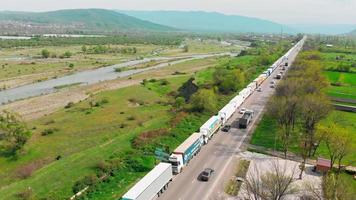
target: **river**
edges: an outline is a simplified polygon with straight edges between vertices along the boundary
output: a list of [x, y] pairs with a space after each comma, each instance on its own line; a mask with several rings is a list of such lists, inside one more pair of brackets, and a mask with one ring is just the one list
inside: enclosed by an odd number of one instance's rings
[[[123, 63], [91, 70], [84, 71], [62, 77], [41, 82], [38, 82], [18, 87], [0, 91], [0, 105], [19, 100], [51, 93], [58, 91], [58, 90], [54, 88], [61, 86], [75, 84], [88, 85], [97, 83], [108, 80], [113, 80], [119, 78], [126, 77], [149, 70], [161, 68], [172, 65], [184, 62], [191, 60], [200, 59], [217, 56], [224, 56], [226, 55], [235, 56], [238, 54], [226, 53], [215, 54], [193, 55], [178, 57], [165, 57], [147, 58], [140, 60], [136, 60], [130, 61]], [[181, 59], [164, 63], [159, 64], [151, 67], [138, 69], [134, 69], [120, 72], [115, 72], [115, 68], [121, 68], [135, 65], [151, 61], [170, 60], [173, 59]]]

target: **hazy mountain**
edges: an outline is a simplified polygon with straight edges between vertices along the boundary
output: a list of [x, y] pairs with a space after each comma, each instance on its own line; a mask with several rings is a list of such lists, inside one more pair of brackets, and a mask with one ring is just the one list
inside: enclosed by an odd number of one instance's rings
[[16, 28], [20, 30], [24, 28], [27, 29], [32, 29], [32, 31], [45, 31], [62, 32], [73, 31], [96, 32], [106, 32], [129, 31], [169, 31], [174, 29], [169, 27], [138, 19], [124, 14], [121, 14], [111, 10], [97, 9], [74, 9], [72, 10], [62, 10], [47, 12], [41, 12], [37, 13], [33, 12], [0, 12], [0, 21], [2, 32], [7, 28], [16, 30]]
[[284, 32], [292, 33], [296, 33], [296, 31], [286, 26], [280, 24], [265, 20], [254, 18], [235, 15], [226, 15], [219, 13], [213, 12], [191, 11], [193, 12], [175, 11], [117, 11], [143, 20], [147, 20], [156, 23], [172, 27], [191, 31], [212, 32], [245, 32], [268, 33], [280, 33], [283, 28]]
[[356, 25], [346, 24], [294, 24], [290, 24], [289, 26], [299, 31], [304, 33], [315, 34], [343, 34], [348, 33], [353, 30], [356, 29]]

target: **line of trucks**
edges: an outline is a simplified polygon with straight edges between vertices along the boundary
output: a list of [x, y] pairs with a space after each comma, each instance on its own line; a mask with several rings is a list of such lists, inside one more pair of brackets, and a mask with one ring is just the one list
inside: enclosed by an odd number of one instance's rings
[[[194, 133], [189, 137], [173, 151], [169, 158], [169, 163], [161, 162], [144, 177], [131, 188], [122, 198], [122, 200], [150, 200], [160, 196], [167, 188], [170, 181], [172, 181], [174, 174], [179, 174], [199, 152], [204, 144], [205, 146], [212, 137], [228, 120], [238, 109], [242, 104], [272, 73], [278, 67], [288, 67], [290, 61], [292, 61], [291, 55], [293, 56], [300, 51], [306, 38], [305, 37], [295, 45], [283, 56], [245, 88], [226, 105], [219, 111], [217, 115], [213, 116], [200, 127], [199, 132]], [[240, 128], [245, 128], [250, 122], [253, 115], [253, 111], [246, 111], [240, 120], [246, 121], [244, 124], [240, 122]]]

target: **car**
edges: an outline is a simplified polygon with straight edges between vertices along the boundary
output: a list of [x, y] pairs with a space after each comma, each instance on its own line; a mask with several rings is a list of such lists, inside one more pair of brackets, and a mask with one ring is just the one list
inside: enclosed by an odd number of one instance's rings
[[205, 168], [207, 169], [203, 169], [205, 170], [201, 173], [200, 178], [202, 181], [209, 181], [210, 178], [214, 172], [214, 170], [210, 168]]
[[231, 125], [225, 125], [221, 130], [224, 132], [229, 132], [230, 128], [231, 130]]
[[258, 92], [262, 92], [262, 88], [260, 86], [257, 90]]
[[270, 87], [271, 88], [275, 88], [275, 84], [271, 84]]
[[275, 84], [275, 81], [271, 81], [270, 84]]
[[245, 108], [241, 108], [239, 112], [240, 114], [244, 114], [245, 113], [247, 109]]

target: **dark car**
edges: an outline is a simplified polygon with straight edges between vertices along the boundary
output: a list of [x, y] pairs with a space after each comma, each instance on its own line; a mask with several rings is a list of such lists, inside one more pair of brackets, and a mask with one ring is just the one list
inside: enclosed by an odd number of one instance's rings
[[231, 125], [225, 125], [221, 130], [224, 132], [229, 132], [230, 128], [231, 130]]
[[208, 181], [214, 172], [214, 170], [210, 168], [206, 168], [201, 174], [200, 179], [203, 181]]

